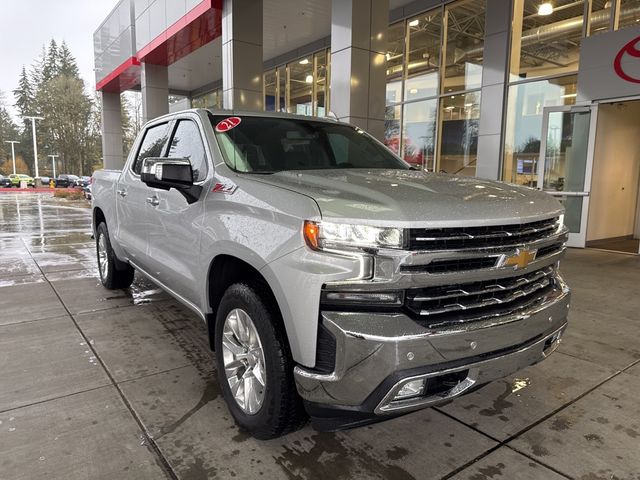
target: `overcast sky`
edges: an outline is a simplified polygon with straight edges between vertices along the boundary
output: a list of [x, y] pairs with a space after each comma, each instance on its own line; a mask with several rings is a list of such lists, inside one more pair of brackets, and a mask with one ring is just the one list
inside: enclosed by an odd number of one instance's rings
[[93, 33], [116, 4], [118, 0], [0, 0], [0, 90], [4, 93], [6, 101], [11, 107], [15, 101], [12, 92], [17, 86], [18, 77], [23, 64], [28, 66], [39, 56], [43, 44], [47, 44], [52, 37], [59, 43], [65, 40], [76, 60], [82, 77], [88, 90], [92, 92], [95, 88], [93, 49]]

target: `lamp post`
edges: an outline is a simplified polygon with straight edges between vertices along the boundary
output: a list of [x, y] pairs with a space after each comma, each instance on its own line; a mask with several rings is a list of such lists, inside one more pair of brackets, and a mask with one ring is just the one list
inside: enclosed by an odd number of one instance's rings
[[60, 155], [56, 154], [55, 155], [51, 154], [47, 156], [50, 157], [51, 157], [52, 161], [53, 173], [53, 177], [55, 180], [56, 176], [56, 166], [55, 159]]
[[32, 126], [33, 145], [34, 151], [34, 155], [35, 177], [39, 177], [38, 161], [37, 148], [36, 133], [35, 120], [44, 120], [44, 117], [34, 116], [25, 116], [22, 118], [31, 120]]
[[11, 145], [12, 156], [13, 168], [13, 173], [15, 176], [16, 172], [15, 151], [15, 147], [14, 149], [16, 143], [21, 143], [18, 141], [5, 141], [5, 143], [10, 143]]

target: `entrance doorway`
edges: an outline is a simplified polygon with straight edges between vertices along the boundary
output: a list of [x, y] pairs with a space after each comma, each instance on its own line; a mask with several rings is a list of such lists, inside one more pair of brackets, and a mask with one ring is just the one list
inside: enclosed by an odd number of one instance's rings
[[586, 240], [586, 247], [636, 254], [640, 254], [640, 100], [599, 104], [594, 151]]

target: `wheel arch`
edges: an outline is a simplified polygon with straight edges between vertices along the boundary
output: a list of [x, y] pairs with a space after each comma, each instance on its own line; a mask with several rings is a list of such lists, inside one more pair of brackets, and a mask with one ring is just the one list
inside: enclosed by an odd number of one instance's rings
[[279, 288], [272, 284], [273, 278], [269, 281], [260, 268], [235, 255], [225, 253], [216, 255], [210, 262], [207, 279], [207, 300], [211, 313], [207, 314], [207, 324], [211, 348], [214, 349], [215, 324], [218, 306], [227, 288], [233, 284], [244, 281], [259, 286], [268, 296], [273, 305], [278, 307], [280, 327], [284, 329], [292, 356], [296, 359], [296, 345], [292, 343], [292, 335], [288, 326], [286, 305], [278, 294]]

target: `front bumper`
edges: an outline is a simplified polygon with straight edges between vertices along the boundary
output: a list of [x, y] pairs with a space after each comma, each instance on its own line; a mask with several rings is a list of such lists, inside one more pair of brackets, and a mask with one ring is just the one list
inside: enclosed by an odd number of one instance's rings
[[[295, 370], [297, 388], [317, 426], [322, 429], [333, 429], [365, 423], [445, 402], [470, 391], [487, 382], [502, 378], [543, 359], [555, 349], [566, 326], [570, 295], [568, 287], [560, 279], [559, 286], [546, 296], [542, 302], [532, 309], [508, 316], [487, 319], [436, 330], [424, 328], [404, 314], [359, 313], [349, 312], [321, 312], [322, 324], [336, 340], [335, 369], [329, 374], [323, 374], [298, 366]], [[405, 382], [418, 378], [427, 378], [427, 386], [438, 383], [440, 379], [455, 380], [451, 388], [438, 388], [421, 396], [399, 401], [392, 399]]]

